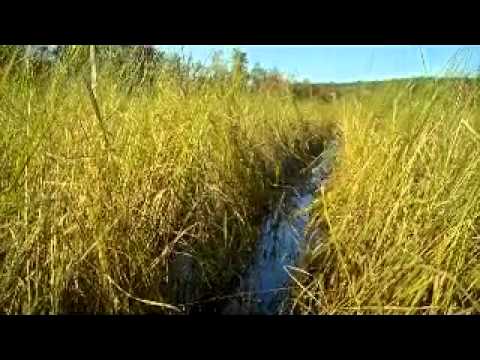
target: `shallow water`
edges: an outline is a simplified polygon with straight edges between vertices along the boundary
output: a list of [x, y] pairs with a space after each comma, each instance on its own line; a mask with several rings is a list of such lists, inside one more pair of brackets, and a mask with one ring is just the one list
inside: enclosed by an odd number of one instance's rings
[[288, 299], [288, 287], [290, 280], [286, 267], [295, 265], [306, 242], [305, 229], [309, 219], [308, 209], [314, 198], [315, 191], [326, 184], [330, 170], [335, 143], [330, 143], [319, 158], [318, 164], [311, 169], [299, 183], [286, 191], [275, 208], [265, 219], [262, 227], [261, 236], [251, 264], [238, 289], [239, 296], [234, 298], [226, 304], [222, 311], [223, 314], [263, 314], [268, 315], [282, 313]]
[[[327, 145], [322, 153], [315, 162], [294, 180], [295, 185], [284, 187], [282, 195], [265, 218], [263, 222], [259, 240], [250, 264], [245, 273], [240, 279], [240, 283], [235, 292], [229, 296], [203, 304], [200, 302], [190, 308], [189, 313], [218, 313], [230, 315], [241, 314], [258, 314], [269, 315], [285, 313], [288, 306], [290, 277], [287, 271], [288, 266], [295, 266], [307, 242], [305, 228], [308, 223], [309, 217], [308, 209], [314, 198], [315, 192], [325, 185], [329, 175], [336, 149], [336, 143], [332, 142]], [[192, 257], [182, 256], [177, 258], [172, 269], [172, 284], [178, 284], [173, 291], [181, 303], [187, 303], [195, 298], [195, 285], [194, 272]]]
[[304, 210], [311, 202], [313, 198], [311, 193], [295, 195], [287, 201], [292, 204], [284, 204], [274, 213], [268, 216], [264, 223], [258, 245], [251, 265], [246, 275], [243, 279], [238, 292], [243, 294], [229, 303], [222, 312], [226, 314], [245, 313], [276, 314], [286, 298], [289, 279], [286, 266], [294, 265], [299, 255], [300, 246], [304, 236], [304, 229], [308, 220], [308, 215]]

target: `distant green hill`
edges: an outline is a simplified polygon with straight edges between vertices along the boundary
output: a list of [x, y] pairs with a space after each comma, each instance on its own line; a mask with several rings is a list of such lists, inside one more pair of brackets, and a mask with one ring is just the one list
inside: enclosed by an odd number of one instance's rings
[[354, 93], [369, 92], [377, 90], [382, 90], [388, 87], [420, 86], [434, 83], [438, 84], [442, 84], [460, 82], [468, 84], [472, 84], [479, 79], [475, 77], [455, 77], [420, 77], [382, 80], [374, 81], [360, 81], [348, 83], [311, 83], [299, 82], [292, 84], [293, 91], [296, 96], [300, 98], [305, 98], [316, 97], [327, 101]]

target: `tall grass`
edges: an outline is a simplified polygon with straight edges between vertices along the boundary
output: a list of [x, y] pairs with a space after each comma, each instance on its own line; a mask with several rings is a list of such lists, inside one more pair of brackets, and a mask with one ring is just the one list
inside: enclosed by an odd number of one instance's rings
[[299, 284], [295, 291], [295, 310], [300, 313], [409, 314], [479, 313], [480, 305], [479, 225], [480, 203], [480, 135], [478, 85], [472, 81], [431, 79], [406, 85], [398, 82], [358, 91], [352, 89], [338, 101], [330, 104], [313, 100], [297, 101], [288, 93], [274, 95], [248, 91], [237, 78], [179, 61], [149, 68], [140, 62], [129, 63], [100, 51], [95, 94], [88, 89], [88, 49], [77, 46], [54, 65], [25, 64], [12, 47], [0, 52], [0, 293], [0, 312], [9, 314], [68, 313], [177, 313], [183, 310], [172, 291], [171, 267], [182, 252], [193, 258], [201, 276], [196, 280], [198, 299], [226, 291], [248, 262], [257, 238], [261, 218], [278, 182], [299, 169], [289, 167], [291, 158], [306, 164], [314, 158], [311, 147], [336, 134], [340, 144], [328, 188], [317, 195], [309, 228], [318, 235], [300, 265], [303, 271], [294, 274]]
[[238, 90], [235, 84], [212, 82], [189, 82], [171, 68], [159, 69], [147, 86], [131, 87], [132, 68], [105, 63], [99, 67], [96, 96], [91, 95], [84, 81], [89, 68], [76, 58], [72, 57], [54, 66], [42, 76], [25, 71], [21, 62], [13, 67], [3, 66], [0, 91], [0, 312], [9, 314], [68, 313], [76, 312], [113, 313], [179, 312], [169, 293], [168, 268], [178, 252], [189, 252], [201, 268], [200, 293], [217, 292], [228, 284], [245, 265], [257, 236], [258, 224], [268, 199], [275, 167], [284, 159], [295, 154], [307, 158], [296, 144], [305, 144], [313, 138], [323, 136], [324, 127], [308, 109], [303, 113], [290, 97], [266, 96]]
[[311, 250], [304, 257], [302, 266], [308, 275], [301, 272], [294, 274], [300, 284], [296, 292], [296, 310], [301, 313], [337, 314], [429, 314], [478, 313], [480, 309], [480, 176], [480, 110], [477, 103], [479, 89], [475, 82], [463, 80], [431, 80], [423, 83], [413, 91], [411, 86], [399, 85], [378, 91], [369, 97], [362, 97], [347, 101], [335, 108], [341, 133], [341, 144], [329, 188], [316, 197], [311, 229], [323, 229]]

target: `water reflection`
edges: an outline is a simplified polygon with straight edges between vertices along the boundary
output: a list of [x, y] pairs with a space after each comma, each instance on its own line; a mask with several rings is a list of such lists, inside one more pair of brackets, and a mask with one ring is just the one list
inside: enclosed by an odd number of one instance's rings
[[242, 295], [230, 301], [221, 313], [228, 314], [279, 314], [282, 306], [288, 298], [289, 275], [285, 269], [289, 266], [294, 266], [300, 254], [301, 249], [305, 241], [304, 231], [308, 220], [308, 208], [312, 202], [316, 190], [326, 182], [330, 169], [335, 148], [335, 143], [331, 143], [320, 157], [317, 165], [311, 169], [308, 179], [286, 192], [275, 209], [266, 218], [263, 225], [260, 239], [251, 265], [240, 285], [238, 292]]

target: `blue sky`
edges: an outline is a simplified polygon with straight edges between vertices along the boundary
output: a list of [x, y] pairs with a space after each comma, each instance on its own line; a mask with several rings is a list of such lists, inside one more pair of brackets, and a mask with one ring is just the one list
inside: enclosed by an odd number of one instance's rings
[[[191, 54], [194, 59], [204, 62], [209, 60], [214, 50], [223, 50], [227, 58], [234, 48], [239, 48], [247, 53], [250, 67], [257, 62], [267, 69], [275, 67], [279, 70], [292, 76], [299, 80], [308, 79], [315, 82], [347, 82], [363, 80], [376, 80], [426, 75], [439, 75], [448, 68], [449, 62], [460, 51], [462, 62], [468, 69], [477, 69], [480, 64], [480, 46], [421, 46], [395, 45], [369, 46], [365, 45], [335, 46], [304, 45], [300, 46], [290, 45], [236, 45], [186, 45], [182, 48], [184, 53]], [[169, 51], [178, 51], [183, 47], [176, 45], [158, 45], [161, 49]]]

